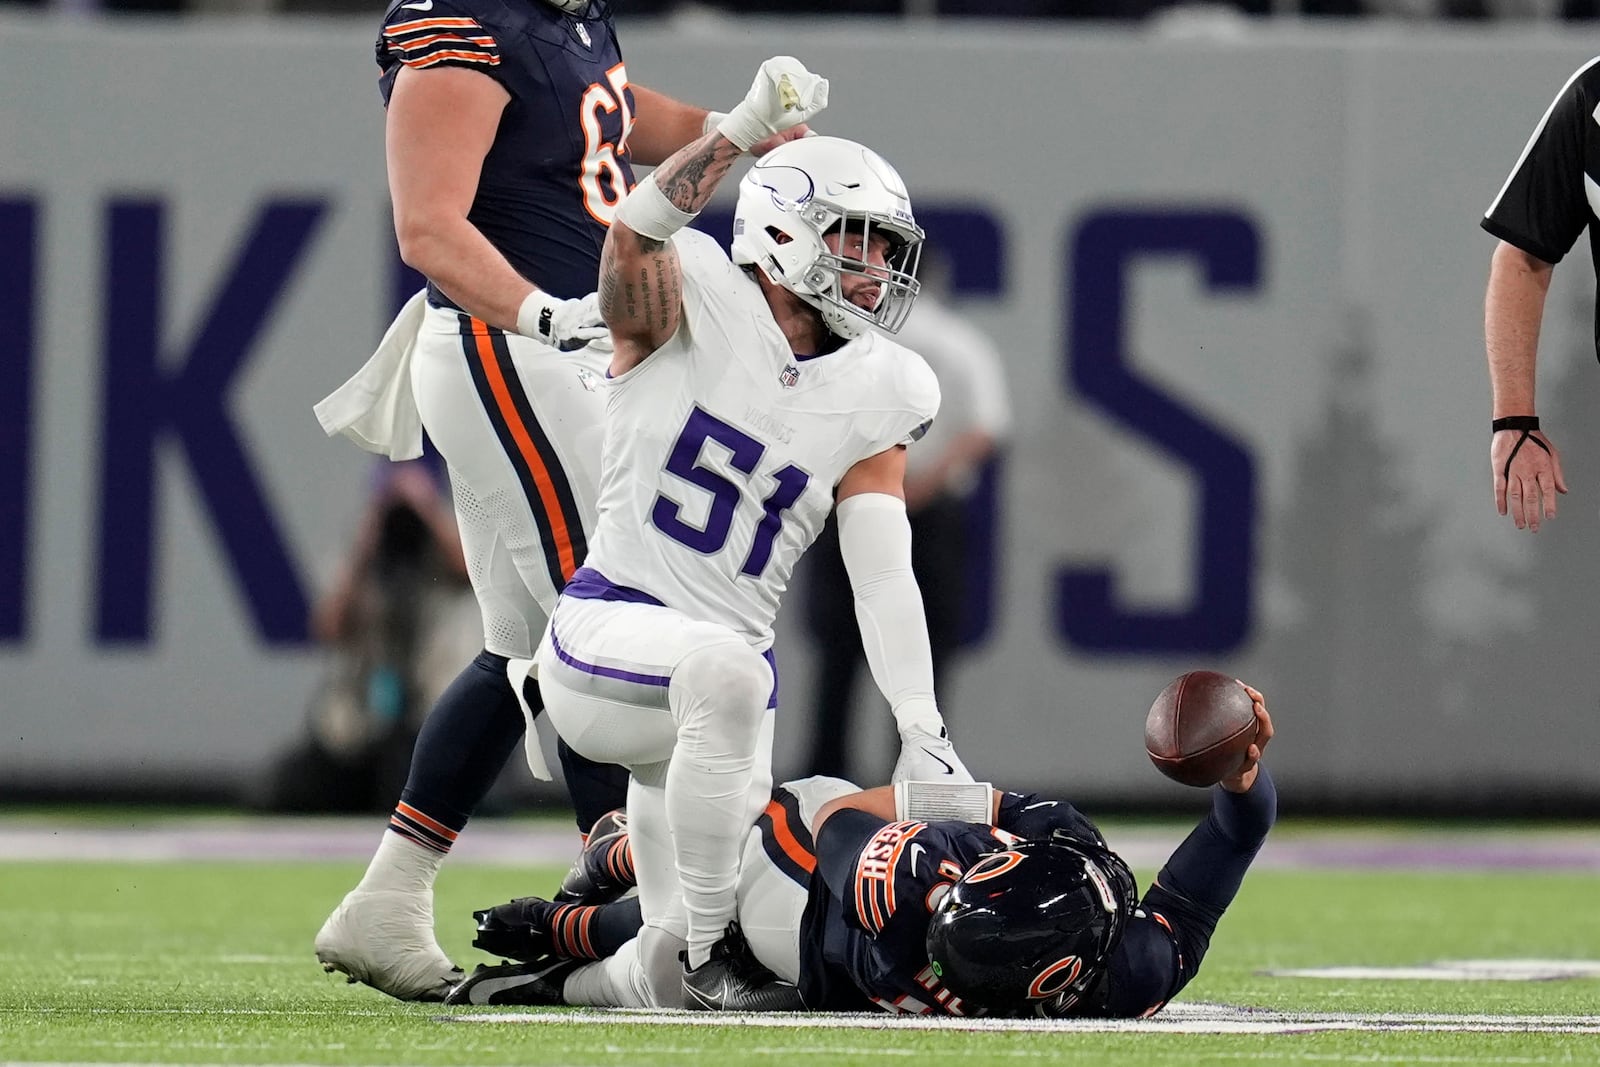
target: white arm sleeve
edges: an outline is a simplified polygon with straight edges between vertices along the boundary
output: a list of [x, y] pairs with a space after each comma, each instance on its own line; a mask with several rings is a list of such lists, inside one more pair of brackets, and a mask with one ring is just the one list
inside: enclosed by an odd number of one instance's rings
[[854, 594], [856, 612], [866, 658], [873, 678], [890, 704], [902, 737], [913, 727], [937, 737], [944, 725], [934, 697], [931, 649], [922, 599], [911, 566], [911, 532], [903, 501], [887, 493], [862, 493], [839, 502], [836, 511], [841, 552]]

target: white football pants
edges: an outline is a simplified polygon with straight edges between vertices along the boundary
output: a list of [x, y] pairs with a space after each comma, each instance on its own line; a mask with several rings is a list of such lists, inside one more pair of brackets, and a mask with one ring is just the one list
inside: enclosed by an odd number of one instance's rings
[[551, 722], [571, 748], [592, 760], [625, 765], [631, 772], [628, 813], [644, 923], [687, 941], [691, 964], [699, 965], [736, 913], [735, 891], [744, 836], [770, 797], [775, 676], [767, 660], [730, 627], [694, 619], [660, 605], [572, 598], [562, 597], [536, 654], [540, 686]]
[[447, 462], [466, 561], [482, 615], [486, 650], [513, 659], [529, 659], [562, 585], [583, 562], [596, 511], [604, 413], [603, 382], [610, 356], [609, 349], [585, 348], [565, 353], [526, 337], [498, 330], [459, 312], [429, 306], [411, 358], [411, 386], [426, 433]]

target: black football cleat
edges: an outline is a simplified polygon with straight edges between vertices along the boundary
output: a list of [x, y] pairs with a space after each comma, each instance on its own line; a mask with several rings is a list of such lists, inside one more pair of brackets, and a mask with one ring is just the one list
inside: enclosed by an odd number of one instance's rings
[[566, 977], [586, 961], [550, 958], [530, 963], [506, 963], [496, 966], [480, 964], [467, 978], [456, 984], [444, 998], [446, 1005], [509, 1005], [532, 1006], [564, 1005], [563, 988]]
[[632, 853], [628, 837], [626, 813], [620, 808], [602, 816], [591, 828], [584, 847], [563, 879], [560, 888], [553, 898], [554, 902], [590, 905], [609, 903], [619, 898], [636, 885]]
[[686, 1007], [691, 1010], [757, 1012], [784, 1012], [803, 1011], [805, 1007], [797, 987], [780, 979], [756, 959], [737, 922], [731, 922], [722, 938], [714, 944], [707, 960], [698, 968], [688, 969], [686, 952], [679, 955], [685, 966], [683, 980]]
[[538, 897], [524, 897], [487, 909], [472, 912], [478, 926], [472, 946], [487, 953], [523, 962], [535, 961], [555, 952], [555, 947], [550, 925], [551, 914], [558, 906]]

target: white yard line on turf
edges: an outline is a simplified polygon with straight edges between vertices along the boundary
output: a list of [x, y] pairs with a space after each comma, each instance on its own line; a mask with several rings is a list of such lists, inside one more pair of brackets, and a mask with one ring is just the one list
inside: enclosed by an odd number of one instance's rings
[[984, 1032], [1254, 1034], [1342, 1031], [1600, 1034], [1600, 1015], [1549, 1015], [1374, 1014], [1264, 1011], [1217, 1005], [1181, 1005], [1151, 1019], [975, 1019], [879, 1014], [688, 1013], [684, 1012], [605, 1010], [459, 1014], [435, 1017], [441, 1022], [495, 1024], [536, 1024], [566, 1026], [627, 1024], [758, 1028], [963, 1031]]

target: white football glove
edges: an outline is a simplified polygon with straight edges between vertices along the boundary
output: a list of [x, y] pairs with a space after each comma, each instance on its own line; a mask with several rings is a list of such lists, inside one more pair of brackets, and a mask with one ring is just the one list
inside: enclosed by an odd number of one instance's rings
[[901, 734], [902, 747], [892, 775], [892, 784], [904, 781], [928, 781], [973, 782], [974, 778], [954, 750], [945, 730], [941, 727], [936, 735], [917, 727]]
[[746, 97], [717, 124], [716, 129], [731, 142], [744, 151], [774, 134], [807, 122], [827, 106], [829, 84], [827, 79], [811, 73], [795, 58], [787, 56], [769, 58], [762, 64]]
[[517, 317], [517, 332], [565, 351], [578, 348], [598, 338], [608, 336], [608, 330], [599, 312], [597, 293], [591, 293], [577, 299], [563, 300], [537, 288], [525, 298], [519, 309]]

